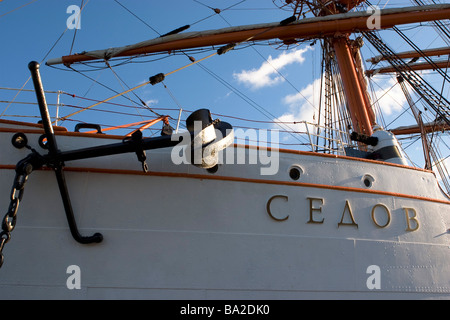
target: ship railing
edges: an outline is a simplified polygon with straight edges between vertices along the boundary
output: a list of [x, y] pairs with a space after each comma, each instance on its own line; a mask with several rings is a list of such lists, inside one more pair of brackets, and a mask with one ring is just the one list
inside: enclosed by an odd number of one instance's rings
[[346, 147], [352, 147], [353, 145], [350, 140], [349, 133], [336, 128], [320, 125], [314, 123], [303, 121], [306, 129], [306, 134], [308, 135], [311, 151], [332, 154], [342, 155], [346, 155]]

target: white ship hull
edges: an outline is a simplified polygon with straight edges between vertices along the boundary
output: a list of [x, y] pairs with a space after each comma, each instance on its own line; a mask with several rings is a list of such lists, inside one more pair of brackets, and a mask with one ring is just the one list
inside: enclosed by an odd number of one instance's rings
[[[374, 161], [304, 152], [279, 151], [279, 173], [262, 177], [259, 164], [224, 164], [215, 174], [188, 164], [173, 165], [170, 148], [147, 152], [149, 172], [143, 173], [134, 153], [94, 159], [66, 162], [65, 173], [76, 220], [82, 236], [101, 232], [104, 238], [101, 243], [85, 245], [77, 243], [70, 234], [54, 173], [49, 170], [36, 170], [30, 175], [17, 215], [17, 225], [3, 251], [5, 261], [0, 273], [0, 299], [324, 299], [396, 298], [401, 299], [450, 298], [450, 201], [441, 191], [432, 172]], [[47, 153], [36, 144], [40, 135], [35, 128], [2, 123], [0, 134], [0, 207], [6, 212], [9, 204], [15, 164], [29, 154], [30, 150], [14, 148], [10, 142], [15, 131], [25, 132], [31, 146], [39, 152]], [[121, 141], [84, 134], [57, 133], [58, 147], [65, 151]], [[303, 171], [298, 181], [290, 179], [289, 169], [296, 165]], [[257, 151], [251, 147], [234, 146], [235, 153], [245, 147], [247, 153]], [[80, 267], [74, 272], [70, 266]]]

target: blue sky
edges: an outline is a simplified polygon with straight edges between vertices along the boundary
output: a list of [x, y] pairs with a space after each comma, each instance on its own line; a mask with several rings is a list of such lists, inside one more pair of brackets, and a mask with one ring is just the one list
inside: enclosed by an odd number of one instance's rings
[[[27, 65], [30, 60], [42, 61], [75, 52], [79, 52], [126, 45], [153, 38], [187, 24], [193, 25], [189, 31], [215, 29], [248, 24], [280, 21], [290, 16], [290, 12], [277, 9], [271, 0], [198, 0], [149, 1], [139, 0], [118, 0], [129, 12], [113, 0], [83, 0], [85, 7], [81, 14], [81, 28], [75, 33], [75, 29], [67, 31], [67, 20], [71, 14], [65, 12], [70, 5], [81, 5], [82, 0], [2, 0], [0, 4], [0, 21], [2, 50], [0, 62], [0, 87], [33, 89], [31, 80], [24, 86], [29, 76]], [[320, 46], [308, 43], [285, 50], [276, 50], [277, 45], [243, 48], [206, 60], [203, 65], [245, 95], [245, 99], [196, 64], [167, 77], [163, 85], [147, 86], [135, 91], [139, 97], [158, 112], [177, 118], [177, 110], [161, 110], [182, 108], [191, 111], [201, 108], [209, 108], [213, 113], [268, 122], [274, 119], [312, 121], [315, 114], [313, 105], [317, 106], [318, 95], [312, 94], [312, 89], [317, 89], [320, 76]], [[172, 56], [166, 59], [147, 63], [135, 63], [114, 67], [114, 74], [110, 69], [96, 70], [86, 66], [77, 66], [86, 75], [119, 92], [148, 80], [150, 76], [160, 73], [168, 73], [191, 62], [183, 55]], [[88, 106], [94, 103], [93, 99], [102, 100], [116, 94], [102, 86], [93, 84], [91, 80], [62, 66], [55, 69], [42, 64], [41, 73], [45, 90], [61, 90], [85, 99], [61, 95], [60, 102], [67, 105]], [[128, 105], [123, 107], [106, 104], [98, 108], [120, 112], [112, 115], [99, 111], [87, 111], [74, 116], [73, 120], [111, 125], [141, 121], [155, 115], [122, 97], [115, 99], [114, 103]], [[385, 122], [389, 123], [405, 110], [404, 102], [397, 85], [385, 96], [382, 105], [385, 112]], [[38, 115], [37, 106], [31, 105], [0, 103], [0, 114], [12, 116], [23, 115]], [[426, 47], [440, 47], [442, 43], [429, 28], [405, 30]], [[36, 101], [32, 93], [23, 92], [15, 98], [15, 91], [0, 90], [0, 100]], [[381, 95], [395, 84], [389, 76], [378, 77], [374, 88]], [[273, 124], [261, 122], [255, 123], [228, 118], [221, 119], [242, 127], [273, 128]], [[390, 45], [397, 51], [411, 50], [406, 43], [398, 41], [389, 30], [384, 35], [391, 40]], [[379, 3], [380, 7], [392, 8], [412, 5], [409, 1], [397, 0]], [[366, 45], [363, 50], [365, 60], [378, 54]], [[299, 141], [288, 135], [282, 140], [287, 146]], [[47, 98], [49, 104], [56, 104], [57, 95], [48, 93]], [[65, 115], [77, 110], [69, 107], [61, 107], [60, 114]], [[62, 125], [72, 130], [77, 121], [65, 121]], [[235, 5], [230, 9], [215, 15], [211, 8], [223, 9]], [[39, 120], [17, 117], [4, 117], [8, 119], [34, 121]], [[194, 54], [196, 60], [207, 56], [210, 52]], [[278, 72], [269, 67], [267, 61], [276, 66]], [[404, 125], [399, 119], [391, 126]], [[55, 107], [49, 106], [53, 117], [56, 112]], [[129, 94], [130, 99], [137, 101], [137, 96]], [[147, 57], [143, 61], [163, 57]], [[139, 17], [143, 22], [132, 15], [129, 10]], [[189, 113], [183, 113], [184, 120]], [[442, 83], [436, 83], [439, 89]]]
[[[1, 43], [9, 44], [7, 49], [3, 52], [1, 62], [1, 87], [21, 88], [29, 75], [27, 65], [30, 60], [42, 61], [50, 49], [66, 29], [66, 21], [70, 15], [66, 13], [67, 7], [76, 2], [68, 1], [39, 0], [0, 18], [0, 28], [10, 31], [1, 33]], [[72, 52], [105, 48], [130, 44], [159, 36], [155, 32], [112, 0], [88, 0], [81, 17], [81, 29], [77, 30]], [[230, 96], [230, 90], [213, 81], [211, 76], [197, 66], [193, 66], [166, 79], [167, 90], [162, 85], [153, 87], [149, 86], [135, 92], [144, 100], [164, 108], [177, 108], [178, 103], [186, 109], [209, 108], [214, 109], [214, 104], [222, 104], [227, 107], [214, 110], [227, 114], [233, 114], [230, 105], [235, 105], [236, 101], [225, 102]], [[172, 8], [159, 1], [122, 0], [121, 3], [160, 33], [166, 33], [180, 26], [193, 23], [210, 15], [212, 10], [193, 1], [172, 1]], [[76, 73], [52, 69], [43, 65], [41, 69], [45, 90], [61, 90], [83, 96], [88, 92], [88, 97], [103, 99], [114, 94], [110, 91], [106, 90], [100, 86], [91, 87], [92, 82]], [[190, 62], [184, 55], [163, 60], [156, 64], [132, 64], [114, 69], [117, 74], [131, 88], [157, 73], [167, 73]], [[191, 30], [197, 30], [226, 27], [239, 21], [234, 17], [250, 12], [244, 20], [245, 24], [282, 20], [287, 14], [276, 10], [265, 10], [249, 11], [232, 10], [223, 13], [227, 22], [219, 17], [212, 17], [193, 26]], [[244, 58], [234, 55], [226, 55], [206, 62], [205, 66], [212, 69], [229, 81], [233, 81], [233, 74], [247, 68], [257, 67], [259, 65], [248, 66], [248, 57]], [[50, 58], [69, 54], [75, 30], [67, 30], [48, 56]], [[115, 75], [109, 70], [95, 72], [85, 73], [117, 91], [123, 91]], [[6, 0], [1, 3], [2, 13], [6, 13], [30, 1], [16, 1]], [[251, 4], [242, 7], [274, 8], [270, 0], [262, 4], [257, 1], [247, 1]], [[130, 104], [127, 99], [118, 99], [114, 102]], [[261, 57], [252, 57], [250, 61], [258, 59], [260, 64], [264, 61]], [[266, 57], [266, 48], [260, 48], [259, 51]], [[208, 54], [194, 55], [198, 60]], [[69, 103], [66, 97], [62, 97], [62, 103]], [[28, 83], [25, 88], [32, 89], [32, 84]], [[222, 7], [220, 1], [216, 1], [217, 7]], [[228, 7], [228, 3], [234, 3], [222, 1]], [[270, 12], [269, 21], [266, 12]], [[76, 1], [79, 6], [82, 1]], [[81, 70], [88, 69], [81, 66]], [[267, 101], [261, 98], [260, 102]]]

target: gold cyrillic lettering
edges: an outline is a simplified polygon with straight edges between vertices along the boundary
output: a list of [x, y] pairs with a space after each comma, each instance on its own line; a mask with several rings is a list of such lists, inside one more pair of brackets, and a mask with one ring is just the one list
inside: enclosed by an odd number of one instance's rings
[[313, 201], [320, 201], [322, 206], [324, 202], [325, 201], [321, 198], [306, 198], [309, 200], [310, 208], [310, 220], [306, 223], [320, 224], [324, 222], [324, 218], [321, 219], [323, 220], [318, 221], [314, 220], [313, 214], [316, 212], [321, 213], [322, 209], [321, 206], [318, 208], [314, 207], [314, 205]]
[[[391, 219], [391, 215], [389, 209], [383, 204], [377, 204], [372, 208], [371, 217], [372, 215], [372, 219], [376, 226], [380, 227], [378, 228], [383, 228], [387, 227], [390, 223]], [[375, 209], [378, 207], [384, 208], [387, 214], [387, 221], [384, 225], [380, 225], [375, 217]]]
[[[419, 229], [419, 222], [417, 218], [417, 214], [416, 209], [403, 207], [403, 208], [405, 212], [407, 226], [406, 231], [415, 231]], [[413, 229], [411, 226], [410, 221], [414, 221], [416, 225], [415, 226]], [[413, 216], [409, 216], [409, 211], [411, 211], [413, 212]]]
[[[350, 204], [348, 200], [346, 200], [346, 202], [343, 213], [341, 219], [341, 220], [338, 224], [338, 229], [341, 225], [356, 226], [357, 229], [358, 228], [358, 224], [356, 223], [351, 210]], [[351, 223], [345, 222], [343, 222], [346, 211], [348, 211], [352, 222]]]
[[266, 207], [268, 213], [271, 218], [277, 221], [284, 221], [288, 219], [289, 217], [289, 215], [283, 218], [277, 218], [274, 216], [273, 215], [271, 211], [271, 205], [272, 201], [276, 198], [281, 198], [286, 200], [286, 202], [288, 201], [288, 197], [283, 195], [276, 195], [272, 197], [268, 200]]

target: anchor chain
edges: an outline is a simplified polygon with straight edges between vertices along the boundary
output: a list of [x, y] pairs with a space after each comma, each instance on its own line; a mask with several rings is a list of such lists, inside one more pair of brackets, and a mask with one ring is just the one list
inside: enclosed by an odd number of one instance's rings
[[4, 245], [10, 241], [11, 237], [11, 233], [14, 229], [16, 225], [18, 208], [21, 201], [23, 197], [24, 192], [24, 188], [30, 174], [33, 168], [30, 163], [23, 163], [22, 168], [18, 168], [17, 167], [13, 185], [10, 196], [10, 204], [7, 212], [4, 217], [2, 221], [2, 230], [0, 233], [0, 268], [2, 267], [4, 259], [3, 253]]
[[9, 242], [11, 238], [11, 233], [14, 229], [16, 225], [18, 208], [20, 203], [22, 200], [24, 192], [24, 188], [29, 176], [34, 169], [38, 169], [45, 163], [45, 159], [34, 149], [30, 147], [27, 143], [26, 137], [22, 134], [18, 134], [14, 136], [13, 145], [19, 149], [25, 147], [33, 152], [17, 163], [15, 171], [16, 173], [10, 195], [10, 202], [8, 210], [3, 219], [2, 218], [0, 237], [0, 268], [2, 267], [4, 259], [3, 252], [5, 244]]

